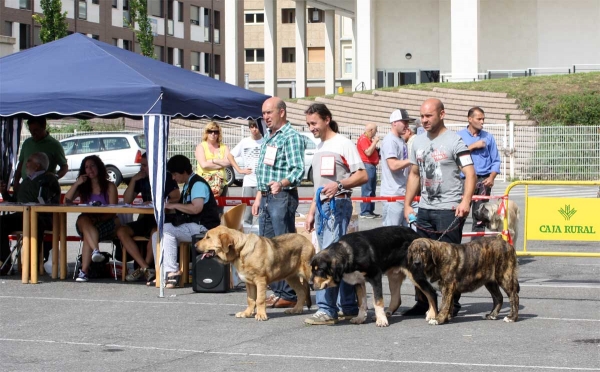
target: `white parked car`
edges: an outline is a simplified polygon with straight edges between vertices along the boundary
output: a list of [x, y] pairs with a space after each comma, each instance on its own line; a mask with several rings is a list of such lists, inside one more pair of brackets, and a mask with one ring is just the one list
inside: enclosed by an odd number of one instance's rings
[[[312, 133], [308, 132], [299, 132], [299, 134], [303, 136], [305, 141], [305, 152], [304, 159], [305, 169], [303, 179], [308, 181], [312, 183], [313, 181], [312, 164], [312, 160], [316, 147], [320, 143], [320, 139], [316, 139]], [[233, 167], [226, 168], [226, 180], [228, 185], [236, 184], [237, 186], [242, 185], [244, 175], [237, 172]], [[243, 158], [239, 157], [240, 158], [235, 158], [236, 162], [242, 168], [244, 168]]]
[[122, 132], [118, 133], [80, 135], [67, 138], [60, 141], [65, 153], [68, 164], [68, 171], [66, 175], [58, 181], [61, 184], [70, 184], [74, 183], [78, 175], [82, 160], [89, 155], [95, 155], [99, 156], [106, 166], [110, 180], [118, 186], [122, 182], [134, 176], [140, 169], [141, 156], [146, 150], [146, 142], [143, 134]]

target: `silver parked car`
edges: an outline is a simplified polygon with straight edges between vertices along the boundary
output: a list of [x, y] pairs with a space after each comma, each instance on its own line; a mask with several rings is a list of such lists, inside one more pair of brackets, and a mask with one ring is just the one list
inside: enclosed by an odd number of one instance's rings
[[[322, 140], [315, 138], [313, 134], [309, 132], [300, 132], [299, 134], [303, 136], [305, 141], [305, 150], [304, 161], [305, 169], [303, 179], [313, 183], [312, 160], [316, 147]], [[237, 172], [233, 167], [226, 168], [226, 181], [229, 186], [235, 184], [239, 186], [242, 185], [244, 175]], [[235, 158], [236, 162], [242, 168], [244, 168], [243, 158], [239, 157], [240, 158]]]
[[75, 182], [82, 160], [89, 155], [95, 155], [99, 156], [106, 166], [109, 175], [109, 179], [118, 186], [122, 182], [134, 176], [140, 169], [141, 156], [146, 150], [146, 142], [143, 134], [122, 132], [121, 133], [96, 134], [73, 136], [60, 141], [65, 153], [68, 164], [68, 171], [66, 175], [58, 181], [61, 184], [71, 184]]

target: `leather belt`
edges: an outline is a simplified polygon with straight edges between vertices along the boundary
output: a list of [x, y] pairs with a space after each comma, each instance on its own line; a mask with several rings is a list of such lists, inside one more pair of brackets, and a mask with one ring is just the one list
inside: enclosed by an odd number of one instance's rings
[[[295, 192], [298, 190], [295, 187], [294, 188], [286, 189], [281, 190], [281, 192]], [[265, 197], [273, 193], [270, 192], [272, 191], [259, 191], [261, 192], [261, 196]]]

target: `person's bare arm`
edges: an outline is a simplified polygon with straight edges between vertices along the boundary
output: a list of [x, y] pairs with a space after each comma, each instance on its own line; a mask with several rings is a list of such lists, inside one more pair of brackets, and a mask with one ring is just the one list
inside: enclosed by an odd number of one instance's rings
[[237, 163], [234, 158], [233, 155], [229, 154], [228, 155], [228, 159], [230, 163], [233, 167], [238, 173], [247, 175], [252, 173], [252, 169], [245, 168], [241, 168]]
[[416, 195], [417, 195], [420, 183], [420, 179], [419, 166], [412, 163], [409, 174], [407, 183], [404, 204], [404, 212], [405, 218], [408, 222], [409, 220], [408, 216], [411, 214], [414, 214], [414, 210], [411, 205], [412, 202]]
[[57, 178], [59, 179], [65, 176], [68, 171], [68, 164], [62, 164], [64, 165], [60, 165], [60, 167], [57, 173]]
[[410, 160], [406, 159], [402, 160], [400, 160], [396, 158], [390, 158], [386, 159], [388, 166], [392, 172], [404, 169], [409, 166], [410, 166]]
[[170, 209], [177, 210], [183, 213], [191, 215], [195, 215], [201, 213], [203, 209], [204, 204], [204, 200], [202, 197], [193, 199], [191, 203], [187, 204], [177, 203], [166, 203], [165, 206], [166, 209]]
[[195, 152], [196, 159], [202, 168], [206, 170], [218, 170], [222, 168], [221, 166], [211, 161], [207, 161], [204, 151], [204, 146], [203, 148], [202, 143], [201, 143], [197, 145]]
[[462, 167], [461, 170], [465, 176], [463, 195], [461, 202], [457, 208], [455, 215], [459, 217], [467, 217], [470, 210], [470, 206], [474, 192], [476, 184], [477, 178], [473, 164], [468, 166]]
[[379, 141], [379, 138], [377, 137], [373, 137], [372, 142], [370, 146], [364, 150], [364, 152], [366, 156], [370, 156], [375, 150], [376, 149], [376, 145]]

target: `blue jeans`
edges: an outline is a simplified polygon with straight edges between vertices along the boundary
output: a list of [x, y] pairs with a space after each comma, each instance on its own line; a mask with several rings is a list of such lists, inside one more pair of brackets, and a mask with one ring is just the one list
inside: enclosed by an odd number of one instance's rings
[[[272, 238], [283, 234], [296, 232], [295, 225], [295, 215], [298, 204], [298, 193], [295, 188], [294, 190], [285, 190], [275, 195], [270, 193], [262, 197], [260, 205], [259, 226], [259, 236], [263, 236], [268, 238]], [[269, 284], [275, 295], [289, 301], [295, 301], [297, 300], [295, 291], [283, 280]]]
[[[319, 310], [327, 313], [331, 318], [338, 318], [338, 294], [340, 307], [344, 314], [353, 315], [358, 314], [358, 308], [355, 287], [341, 280], [339, 287], [332, 287], [322, 290], [316, 291], [316, 300]], [[318, 234], [318, 241], [321, 249], [326, 249], [333, 243], [338, 241], [340, 237], [346, 234], [352, 213], [352, 203], [350, 199], [335, 199], [336, 206], [334, 215], [331, 217], [330, 202], [323, 203], [322, 208], [325, 215], [329, 217], [326, 221], [321, 234]], [[318, 232], [322, 223], [318, 210], [315, 214], [315, 228]]]
[[[371, 164], [365, 163], [365, 167], [367, 172], [368, 178], [368, 182], [361, 186], [361, 197], [372, 197], [376, 196], [377, 178], [377, 169], [375, 165]], [[361, 203], [361, 215], [365, 215], [374, 213], [375, 203]]]

